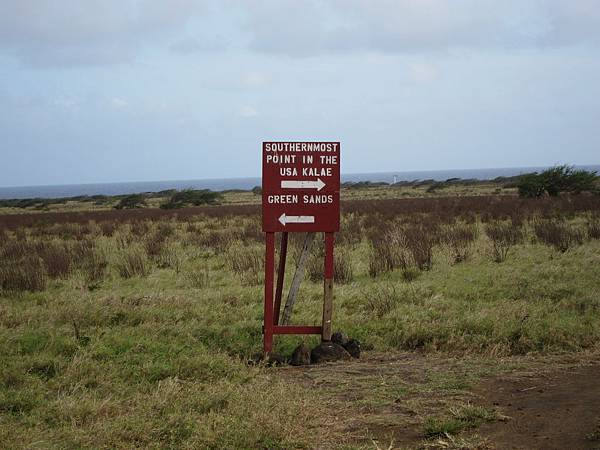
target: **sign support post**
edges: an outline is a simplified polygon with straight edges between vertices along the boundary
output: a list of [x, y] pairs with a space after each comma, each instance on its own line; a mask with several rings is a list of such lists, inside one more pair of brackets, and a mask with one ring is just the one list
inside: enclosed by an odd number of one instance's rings
[[324, 293], [323, 318], [322, 323], [322, 341], [330, 341], [332, 334], [332, 320], [333, 298], [334, 259], [334, 233], [329, 233], [325, 233], [325, 248]]
[[264, 312], [264, 323], [263, 327], [264, 339], [264, 353], [267, 354], [272, 351], [273, 335], [273, 288], [274, 268], [275, 240], [273, 232], [266, 232], [265, 276]]
[[283, 232], [281, 236], [281, 244], [279, 258], [279, 263], [277, 279], [275, 298], [274, 314], [274, 318], [273, 325], [279, 325], [281, 304], [282, 294], [285, 274], [286, 260], [287, 256], [288, 236], [288, 232]]

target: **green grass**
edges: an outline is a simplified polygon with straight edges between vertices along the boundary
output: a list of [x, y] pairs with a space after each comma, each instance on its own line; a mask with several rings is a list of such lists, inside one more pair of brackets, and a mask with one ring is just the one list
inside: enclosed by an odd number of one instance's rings
[[[148, 268], [125, 278], [118, 263], [130, 247], [140, 251], [142, 237], [134, 237], [124, 250], [118, 243], [131, 236], [129, 226], [123, 226], [113, 237], [95, 236], [98, 250], [108, 258], [108, 275], [91, 290], [78, 270], [65, 279], [51, 280], [46, 291], [33, 293], [2, 292], [0, 302], [0, 439], [6, 449], [32, 445], [40, 448], [121, 447], [167, 448], [314, 448], [316, 442], [337, 442], [340, 437], [319, 423], [329, 413], [313, 391], [287, 383], [265, 368], [247, 365], [248, 359], [262, 348], [262, 269], [244, 261], [262, 252], [261, 244], [253, 241], [236, 242], [229, 250], [202, 246], [193, 242], [185, 224], [174, 224], [175, 232], [170, 236], [162, 259], [144, 261]], [[346, 247], [353, 269], [354, 281], [335, 287], [334, 327], [362, 341], [366, 349], [391, 352], [408, 350], [493, 357], [539, 353], [574, 352], [593, 348], [600, 337], [600, 242], [592, 240], [563, 254], [529, 241], [512, 249], [505, 263], [494, 263], [489, 253], [489, 243], [483, 234], [478, 239], [468, 260], [455, 265], [447, 248], [436, 247], [433, 268], [408, 282], [400, 270], [372, 278], [368, 274], [368, 242]], [[492, 412], [467, 405], [440, 417], [427, 418], [423, 431], [429, 437], [457, 433], [493, 418]], [[321, 318], [322, 284], [304, 282], [292, 322], [300, 324], [318, 324]], [[469, 390], [474, 380], [466, 374], [432, 375], [424, 388], [434, 393]], [[416, 394], [408, 383], [374, 388], [372, 397], [360, 400], [371, 406]], [[203, 218], [197, 222], [200, 229], [233, 230], [232, 220]], [[276, 351], [289, 355], [302, 337], [277, 337]], [[232, 251], [241, 256], [239, 264], [231, 266]], [[289, 283], [294, 270], [291, 262], [286, 276]]]
[[454, 435], [469, 429], [476, 428], [486, 422], [490, 422], [494, 420], [498, 417], [497, 413], [493, 410], [478, 406], [466, 405], [450, 409], [449, 416], [445, 417], [428, 417], [425, 421], [423, 427], [423, 434], [428, 438], [442, 437], [448, 435]]

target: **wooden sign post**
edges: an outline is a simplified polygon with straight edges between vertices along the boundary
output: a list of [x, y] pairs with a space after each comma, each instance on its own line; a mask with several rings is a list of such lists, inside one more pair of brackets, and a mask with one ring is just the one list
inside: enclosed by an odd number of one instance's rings
[[[334, 252], [334, 233], [340, 230], [340, 142], [263, 142], [262, 184], [262, 227], [266, 236], [264, 311], [264, 353], [271, 353], [273, 344], [273, 336], [277, 334], [321, 334], [323, 342], [331, 340], [333, 299]], [[322, 326], [291, 326], [287, 323], [304, 268], [313, 235], [308, 235], [290, 291], [282, 325], [279, 321], [289, 232], [314, 233], [325, 232], [324, 297]], [[276, 232], [281, 232], [281, 247], [276, 290], [274, 295], [275, 236]]]

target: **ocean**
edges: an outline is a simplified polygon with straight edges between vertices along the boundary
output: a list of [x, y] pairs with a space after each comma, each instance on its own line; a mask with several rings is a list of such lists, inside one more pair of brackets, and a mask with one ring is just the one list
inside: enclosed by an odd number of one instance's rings
[[[236, 189], [242, 189], [246, 190], [261, 185], [261, 178], [257, 177], [243, 178], [209, 179], [132, 182], [128, 182], [39, 186], [0, 187], [0, 199], [47, 198], [55, 198], [98, 195], [116, 195], [147, 192], [155, 192], [171, 189], [179, 190], [188, 188], [199, 189], [209, 189], [217, 191]], [[487, 180], [502, 176], [507, 177], [546, 169], [547, 167], [519, 167], [511, 168], [465, 169], [422, 171], [405, 171], [355, 174], [342, 174], [342, 182], [357, 182], [362, 181], [381, 182], [408, 181], [432, 179], [438, 181], [443, 181], [452, 178]], [[600, 165], [576, 166], [576, 168], [600, 172]]]

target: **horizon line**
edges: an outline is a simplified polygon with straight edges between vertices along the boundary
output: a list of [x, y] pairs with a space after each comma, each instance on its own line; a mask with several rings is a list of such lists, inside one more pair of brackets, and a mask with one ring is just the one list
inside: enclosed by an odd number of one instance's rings
[[[208, 181], [231, 180], [258, 179], [263, 178], [259, 175], [257, 176], [212, 177], [200, 178], [166, 179], [158, 180], [117, 181], [87, 182], [79, 183], [51, 184], [40, 184], [0, 186], [0, 189], [29, 188], [60, 187], [73, 186], [83, 186], [124, 184], [165, 183], [172, 182], [179, 183], [189, 181]], [[436, 169], [419, 169], [373, 172], [354, 172], [346, 173], [342, 172], [340, 176], [366, 175], [389, 174], [396, 172], [402, 174], [421, 172], [467, 171], [498, 170], [521, 169], [533, 169], [548, 168], [564, 164], [555, 163], [551, 165], [527, 166], [482, 167], [480, 168], [458, 168]], [[574, 167], [600, 167], [600, 163], [596, 164], [565, 164]]]

